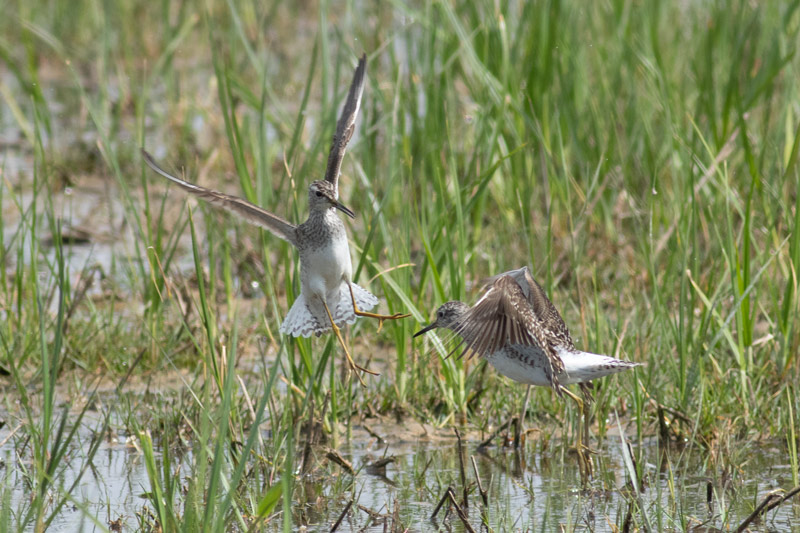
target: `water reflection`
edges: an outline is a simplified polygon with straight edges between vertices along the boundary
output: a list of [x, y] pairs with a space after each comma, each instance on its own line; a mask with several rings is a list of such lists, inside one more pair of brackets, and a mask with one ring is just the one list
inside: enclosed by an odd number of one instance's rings
[[[315, 467], [297, 479], [293, 520], [312, 529], [328, 530], [350, 503], [338, 530], [382, 531], [394, 524], [415, 531], [447, 530], [465, 531], [463, 523], [447, 500], [432, 520], [434, 511], [451, 486], [457, 503], [463, 505], [466, 485], [467, 503], [463, 508], [465, 518], [477, 532], [488, 525], [494, 531], [617, 531], [642, 528], [641, 513], [625, 473], [618, 437], [608, 437], [596, 457], [596, 476], [588, 490], [581, 490], [577, 463], [567, 446], [552, 439], [544, 452], [532, 440], [523, 452], [497, 446], [478, 449], [479, 439], [464, 439], [464, 485], [456, 438], [412, 441], [401, 437], [393, 443], [390, 430], [382, 428], [383, 444], [364, 431], [337, 451], [356, 469], [355, 477], [326, 458], [324, 449], [315, 449]], [[779, 448], [747, 445], [744, 462], [715, 471], [703, 449], [660, 448], [656, 437], [633, 449], [644, 475], [642, 501], [654, 531], [735, 529], [771, 490], [792, 487], [792, 472]], [[73, 503], [65, 507], [49, 531], [99, 530], [88, 515], [105, 525], [120, 519], [125, 529], [138, 527], [137, 514], [150, 506], [142, 496], [150, 488], [142, 455], [121, 436], [106, 440], [73, 494]], [[765, 531], [800, 531], [800, 505], [788, 502], [767, 513], [765, 520], [750, 525]], [[25, 476], [9, 443], [0, 452], [9, 471], [6, 486], [11, 489], [12, 508], [18, 509], [26, 497]], [[58, 482], [65, 488], [73, 482], [84, 462], [76, 448]], [[181, 479], [190, 474], [191, 453], [184, 454]], [[266, 530], [280, 530], [281, 519], [265, 525]], [[477, 482], [476, 471], [487, 497], [484, 505]]]

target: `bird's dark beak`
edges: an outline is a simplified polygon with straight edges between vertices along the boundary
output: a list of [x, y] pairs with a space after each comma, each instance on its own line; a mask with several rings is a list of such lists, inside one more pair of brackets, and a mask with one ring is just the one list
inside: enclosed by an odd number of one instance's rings
[[413, 337], [415, 338], [431, 330], [435, 329], [439, 325], [435, 322], [434, 322], [419, 331], [414, 334]]
[[333, 204], [335, 208], [341, 211], [351, 218], [355, 220], [355, 213], [351, 210], [337, 201], [334, 201]]

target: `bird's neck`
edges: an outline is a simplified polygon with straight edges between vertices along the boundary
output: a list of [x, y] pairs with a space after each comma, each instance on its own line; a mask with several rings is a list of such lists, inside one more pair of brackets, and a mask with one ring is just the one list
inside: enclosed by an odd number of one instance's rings
[[324, 223], [335, 226], [344, 226], [341, 219], [336, 212], [336, 208], [330, 207], [332, 208], [316, 209], [312, 210], [309, 214], [308, 220], [318, 222]]

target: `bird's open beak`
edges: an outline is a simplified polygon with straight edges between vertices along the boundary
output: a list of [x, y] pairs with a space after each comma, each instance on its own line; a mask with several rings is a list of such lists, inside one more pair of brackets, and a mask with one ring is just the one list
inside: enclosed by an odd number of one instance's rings
[[355, 220], [355, 213], [351, 210], [337, 201], [333, 204], [335, 208], [341, 211], [351, 218]]
[[417, 338], [416, 337], [421, 335], [429, 331], [434, 329], [438, 326], [436, 322], [434, 322], [419, 331], [414, 334], [413, 337]]

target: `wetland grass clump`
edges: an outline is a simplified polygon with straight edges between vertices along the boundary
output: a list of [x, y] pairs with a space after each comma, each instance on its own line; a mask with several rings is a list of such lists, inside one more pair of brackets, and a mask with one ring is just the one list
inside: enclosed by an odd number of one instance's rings
[[[428, 521], [449, 486], [459, 504], [470, 503], [469, 525], [497, 530], [614, 529], [690, 530], [699, 525], [732, 530], [759, 520], [776, 529], [797, 529], [798, 437], [800, 212], [798, 2], [722, 3], [443, 2], [332, 6], [275, 1], [264, 4], [206, 3], [200, 16], [185, 6], [128, 1], [82, 5], [23, 3], [6, 6], [0, 19], [0, 197], [2, 201], [0, 293], [0, 530], [110, 529], [119, 519], [131, 530], [290, 530], [299, 527], [354, 529], [363, 527], [466, 528], [454, 509], [445, 524]], [[187, 209], [145, 170], [138, 148], [145, 144], [159, 161], [187, 161], [187, 179], [241, 196], [292, 221], [305, 219], [307, 184], [323, 175], [326, 152], [356, 55], [367, 52], [370, 70], [359, 125], [344, 162], [339, 195], [359, 216], [349, 227], [355, 277], [379, 292], [387, 312], [410, 311], [414, 318], [376, 328], [356, 322], [347, 340], [361, 363], [382, 372], [363, 388], [345, 371], [334, 340], [281, 338], [278, 323], [299, 293], [299, 268], [292, 247], [205, 207]], [[497, 376], [483, 362], [452, 358], [437, 340], [412, 341], [411, 335], [445, 300], [473, 301], [483, 277], [527, 264], [558, 307], [580, 348], [646, 364], [641, 370], [598, 383], [591, 408], [598, 468], [589, 493], [578, 493], [578, 470], [569, 448], [581, 414], [543, 389], [533, 393], [526, 416], [533, 431], [517, 453], [502, 445], [505, 429], [487, 447], [476, 447], [521, 409], [524, 389]], [[458, 427], [476, 466], [464, 473], [453, 452], [452, 426]], [[121, 455], [130, 477], [97, 495], [91, 487], [111, 486], [105, 463]], [[384, 480], [366, 467], [384, 453], [396, 456]], [[489, 493], [486, 509], [481, 504], [477, 478]], [[354, 475], [329, 458], [337, 455], [352, 465]]]

